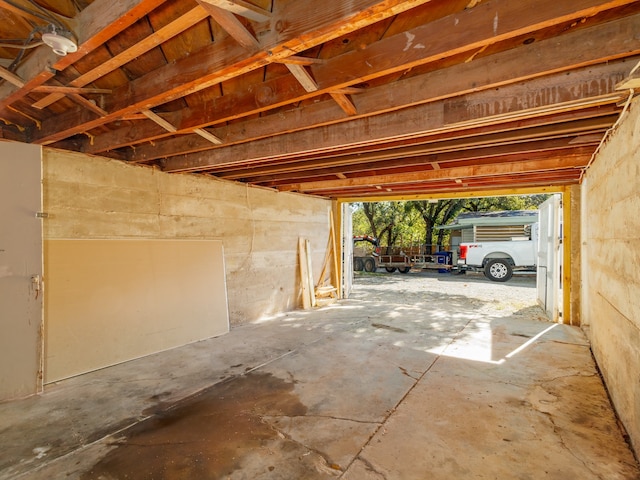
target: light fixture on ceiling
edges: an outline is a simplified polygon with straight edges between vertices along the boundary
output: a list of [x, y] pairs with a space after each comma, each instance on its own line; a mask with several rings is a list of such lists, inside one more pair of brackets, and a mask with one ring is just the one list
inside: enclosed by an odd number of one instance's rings
[[42, 35], [42, 41], [52, 49], [54, 53], [60, 56], [64, 56], [70, 53], [76, 52], [78, 48], [71, 33], [67, 31], [58, 29], [57, 32], [55, 26], [51, 25], [48, 31]]

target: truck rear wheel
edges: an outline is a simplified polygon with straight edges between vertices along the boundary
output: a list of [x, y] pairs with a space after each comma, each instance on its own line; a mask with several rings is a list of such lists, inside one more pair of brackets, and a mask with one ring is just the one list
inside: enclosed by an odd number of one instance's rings
[[408, 266], [406, 267], [398, 268], [399, 272], [404, 274], [408, 273], [411, 269], [412, 268]]
[[396, 267], [385, 267], [385, 269], [388, 273], [392, 273], [396, 271]]
[[512, 277], [513, 273], [513, 269], [508, 260], [504, 259], [492, 259], [487, 262], [485, 266], [484, 271], [486, 277], [493, 281], [500, 282], [506, 282]]
[[364, 261], [364, 270], [367, 272], [373, 272], [376, 270], [376, 266], [375, 261], [373, 258], [366, 258]]
[[362, 271], [363, 269], [363, 262], [361, 258], [357, 257], [355, 258], [354, 259], [354, 271]]

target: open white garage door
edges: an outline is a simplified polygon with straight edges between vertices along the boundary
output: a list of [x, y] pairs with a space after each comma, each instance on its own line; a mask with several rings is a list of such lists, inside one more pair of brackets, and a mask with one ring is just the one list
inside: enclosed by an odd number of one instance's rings
[[550, 320], [556, 322], [561, 321], [562, 315], [562, 251], [562, 220], [561, 195], [555, 194], [543, 203], [539, 208], [539, 243], [537, 267], [538, 271], [537, 278], [537, 298], [540, 305], [545, 311]]

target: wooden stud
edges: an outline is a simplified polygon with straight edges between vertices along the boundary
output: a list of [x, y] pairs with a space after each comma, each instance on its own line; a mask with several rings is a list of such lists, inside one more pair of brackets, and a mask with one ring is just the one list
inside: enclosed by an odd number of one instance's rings
[[271, 13], [248, 2], [241, 0], [197, 0], [201, 3], [206, 3], [216, 7], [249, 19], [258, 22], [268, 21], [271, 17]]
[[561, 280], [562, 284], [562, 303], [563, 307], [562, 316], [562, 323], [576, 326], [580, 325], [578, 321], [574, 321], [573, 314], [571, 310], [571, 277], [572, 267], [571, 242], [572, 238], [571, 199], [571, 188], [565, 188], [562, 195], [562, 213], [563, 217], [562, 232], [562, 253], [563, 257], [562, 274]]
[[346, 95], [339, 93], [331, 92], [330, 95], [347, 115], [352, 116], [356, 115], [358, 113], [356, 108], [354, 104], [350, 98]]
[[[340, 272], [339, 263], [338, 251], [336, 243], [337, 230], [336, 230], [333, 212], [331, 209], [329, 213], [330, 225], [330, 240], [332, 255], [332, 285], [339, 289], [340, 284], [339, 273]], [[342, 296], [338, 292], [338, 297]]]
[[304, 66], [297, 64], [289, 63], [285, 63], [286, 66], [302, 86], [307, 92], [314, 92], [318, 90], [318, 86], [313, 78]]
[[78, 87], [60, 86], [48, 85], [41, 85], [33, 89], [34, 92], [59, 93], [64, 95], [67, 94], [111, 94], [113, 90], [109, 89], [96, 88]]
[[154, 112], [150, 110], [143, 110], [141, 113], [154, 122], [159, 125], [166, 130], [170, 132], [175, 132], [178, 130], [173, 125]]
[[221, 144], [224, 142], [222, 140], [214, 135], [208, 131], [203, 129], [195, 129], [193, 132], [198, 135], [206, 139], [210, 142], [217, 145]]
[[298, 242], [299, 262], [299, 269], [301, 285], [303, 309], [307, 309], [311, 308], [311, 303], [310, 288], [308, 280], [309, 279], [307, 258], [306, 251], [306, 242], [304, 238], [300, 237]]
[[5, 68], [0, 65], [0, 78], [1, 78], [20, 88], [24, 86], [25, 82], [17, 75]]
[[307, 238], [305, 241], [305, 257], [307, 265], [307, 270], [308, 278], [307, 283], [309, 287], [308, 290], [310, 298], [310, 303], [312, 307], [316, 307], [316, 299], [315, 295], [314, 282], [312, 270], [312, 263], [310, 242]]
[[257, 40], [237, 18], [234, 14], [215, 5], [210, 0], [198, 0], [198, 2], [217, 23], [232, 37], [241, 45], [250, 52], [256, 52], [260, 50], [261, 46]]

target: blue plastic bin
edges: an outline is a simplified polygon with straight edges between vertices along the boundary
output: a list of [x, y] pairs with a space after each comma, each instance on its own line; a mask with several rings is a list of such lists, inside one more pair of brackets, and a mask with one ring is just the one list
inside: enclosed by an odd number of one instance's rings
[[[435, 255], [437, 255], [437, 263], [442, 264], [451, 265], [453, 256], [452, 252], [446, 251], [439, 251], [441, 252], [436, 252]], [[449, 273], [450, 269], [445, 268], [441, 268], [437, 270], [440, 273]]]

